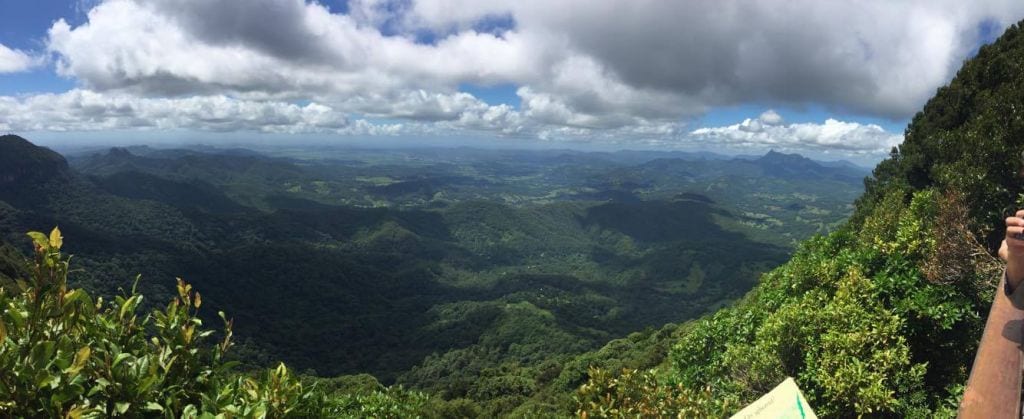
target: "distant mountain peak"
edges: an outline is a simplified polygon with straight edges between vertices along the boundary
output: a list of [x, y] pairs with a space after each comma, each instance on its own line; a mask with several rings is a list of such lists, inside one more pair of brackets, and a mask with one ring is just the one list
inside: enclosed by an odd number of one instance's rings
[[786, 153], [775, 151], [774, 149], [770, 149], [765, 155], [758, 159], [796, 159], [809, 161], [813, 162], [813, 160], [802, 155], [797, 153]]
[[112, 157], [123, 158], [128, 158], [136, 156], [130, 151], [126, 148], [120, 147], [113, 147], [108, 150], [108, 156]]
[[851, 179], [860, 180], [861, 175], [857, 173], [852, 173], [850, 168], [829, 166], [799, 154], [793, 153], [789, 154], [776, 151], [772, 149], [762, 156], [750, 161], [760, 167], [766, 175], [777, 177], [795, 179], [819, 179], [824, 178], [849, 180]]
[[754, 161], [761, 164], [776, 165], [798, 166], [808, 168], [812, 168], [823, 167], [813, 160], [796, 153], [790, 154], [778, 152], [774, 150], [771, 150], [763, 156]]

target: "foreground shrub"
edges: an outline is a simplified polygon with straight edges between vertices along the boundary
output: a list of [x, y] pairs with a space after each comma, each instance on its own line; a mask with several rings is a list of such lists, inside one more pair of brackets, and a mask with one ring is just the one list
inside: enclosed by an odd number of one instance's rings
[[698, 390], [689, 389], [678, 383], [669, 383], [659, 379], [653, 370], [623, 370], [620, 375], [615, 376], [601, 369], [591, 368], [589, 372], [589, 380], [578, 389], [576, 399], [578, 408], [577, 415], [582, 418], [684, 417], [725, 417], [736, 407], [730, 404], [735, 400], [716, 399], [710, 389]]
[[324, 398], [315, 391], [305, 387], [283, 364], [258, 376], [246, 376], [231, 372], [234, 363], [223, 358], [232, 345], [231, 322], [220, 312], [225, 325], [223, 333], [214, 341], [213, 330], [206, 330], [197, 314], [202, 304], [202, 296], [179, 278], [176, 296], [162, 309], [140, 314], [143, 297], [133, 288], [107, 303], [101, 298], [94, 299], [81, 289], [68, 289], [69, 258], [60, 254], [63, 239], [59, 230], [55, 228], [49, 236], [36, 232], [29, 233], [36, 251], [27, 278], [17, 279], [16, 290], [0, 289], [0, 415], [12, 417], [213, 417], [296, 417], [329, 416]]

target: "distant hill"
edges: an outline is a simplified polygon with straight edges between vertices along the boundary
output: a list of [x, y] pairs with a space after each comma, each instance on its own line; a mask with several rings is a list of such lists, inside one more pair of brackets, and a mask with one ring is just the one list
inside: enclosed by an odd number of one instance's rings
[[45, 147], [38, 147], [21, 137], [14, 135], [2, 135], [0, 139], [0, 184], [7, 188], [17, 188], [22, 189], [56, 178], [66, 178], [69, 174], [67, 161], [59, 154]]
[[[534, 153], [469, 154], [452, 161], [415, 160], [405, 164], [406, 154], [369, 154], [368, 162], [306, 161], [237, 153], [169, 152], [140, 147], [118, 147], [73, 159], [73, 169], [51, 152], [24, 142], [4, 156], [32, 161], [34, 155], [52, 156], [57, 165], [36, 170], [68, 174], [62, 188], [35, 190], [26, 195], [45, 198], [31, 202], [13, 202], [15, 214], [2, 233], [17, 240], [35, 223], [61, 224], [78, 259], [93, 269], [80, 281], [96, 293], [110, 295], [133, 271], [144, 274], [146, 294], [165, 295], [166, 278], [185, 277], [201, 289], [210, 306], [230, 312], [239, 320], [237, 332], [251, 339], [255, 346], [302, 368], [314, 368], [324, 373], [371, 372], [390, 381], [434, 352], [477, 345], [483, 335], [495, 340], [479, 348], [493, 351], [513, 343], [497, 331], [508, 321], [544, 324], [544, 334], [519, 336], [517, 343], [563, 342], [544, 351], [583, 351], [632, 330], [699, 315], [712, 304], [735, 297], [751, 286], [756, 271], [781, 260], [788, 250], [777, 244], [757, 242], [721, 222], [735, 217], [701, 194], [665, 194], [671, 200], [645, 200], [620, 191], [588, 189], [551, 200], [552, 191], [571, 190], [589, 179], [588, 173], [622, 166], [588, 155], [549, 159]], [[390, 205], [377, 207], [344, 205], [340, 199], [370, 197]], [[547, 201], [512, 206], [505, 197], [535, 193]], [[502, 363], [519, 353], [500, 350], [488, 363]], [[557, 314], [551, 322], [534, 317], [545, 310]], [[492, 320], [466, 327], [485, 311]], [[566, 295], [584, 294], [590, 309]], [[504, 308], [508, 303], [535, 307], [524, 311]], [[431, 334], [439, 326], [452, 336]], [[536, 181], [525, 188], [520, 176]], [[440, 195], [445, 205], [428, 204]], [[696, 278], [680, 279], [693, 268]], [[746, 250], [731, 254], [726, 247]]]
[[[175, 294], [173, 278], [182, 276], [202, 292], [206, 320], [217, 323], [216, 310], [231, 314], [242, 343], [239, 358], [252, 366], [283, 360], [296, 369], [319, 375], [371, 373], [385, 383], [398, 383], [444, 397], [474, 399], [489, 416], [506, 414], [553, 389], [570, 392], [585, 379], [586, 364], [561, 364], [635, 331], [693, 319], [739, 298], [754, 285], [759, 274], [785, 260], [796, 240], [832, 229], [847, 216], [862, 183], [833, 176], [844, 171], [821, 166], [797, 156], [771, 156], [762, 162], [656, 152], [602, 153], [474, 150], [347, 150], [319, 149], [310, 156], [271, 157], [245, 151], [198, 148], [163, 150], [132, 145], [79, 155], [69, 161], [23, 141], [3, 155], [36, 163], [46, 186], [14, 190], [37, 182], [24, 175], [11, 184], [0, 184], [0, 207], [0, 233], [13, 244], [24, 244], [24, 231], [60, 225], [80, 271], [72, 280], [95, 295], [114, 296], [140, 272], [147, 300], [163, 301]], [[507, 397], [508, 383], [524, 388]]]
[[862, 166], [847, 160], [834, 160], [832, 161], [818, 161], [818, 165], [819, 164], [826, 167], [841, 168], [846, 168], [853, 169], [861, 171], [865, 173], [870, 173], [871, 168]]
[[818, 178], [829, 178], [850, 181], [861, 181], [867, 173], [865, 170], [854, 165], [848, 165], [838, 164], [826, 165], [797, 154], [786, 154], [771, 150], [763, 156], [752, 161], [763, 170], [766, 175], [783, 178], [797, 178], [801, 179]]
[[177, 181], [138, 171], [122, 171], [103, 177], [96, 178], [94, 183], [110, 194], [128, 198], [151, 200], [183, 208], [195, 208], [203, 211], [215, 213], [230, 213], [247, 211], [246, 207], [229, 198], [220, 190], [211, 184], [197, 179], [193, 179]]

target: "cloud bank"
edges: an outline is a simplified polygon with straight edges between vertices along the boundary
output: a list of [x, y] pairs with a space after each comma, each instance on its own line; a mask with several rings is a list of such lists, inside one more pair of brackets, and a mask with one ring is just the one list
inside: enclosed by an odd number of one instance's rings
[[[528, 0], [483, 2], [464, 0], [419, 0], [398, 8], [393, 1], [353, 0], [348, 14], [336, 14], [320, 4], [296, 0], [207, 1], [201, 0], [108, 0], [90, 10], [87, 23], [73, 28], [61, 19], [49, 31], [49, 49], [57, 55], [60, 72], [98, 91], [119, 90], [158, 95], [226, 93], [253, 98], [301, 98], [334, 99], [356, 96], [390, 97], [412, 88], [451, 94], [460, 83], [512, 83], [530, 87], [530, 93], [575, 114], [563, 117], [610, 125], [623, 124], [622, 114], [649, 119], [671, 119], [703, 112], [707, 107], [757, 101], [822, 104], [874, 115], [900, 118], [910, 116], [950, 75], [979, 40], [981, 22], [1004, 26], [1024, 16], [1024, 3], [1017, 1], [814, 1], [667, 2], [652, 0], [592, 2], [585, 0], [550, 1]], [[496, 34], [472, 28], [497, 16], [507, 16], [513, 27]], [[435, 42], [417, 42], [416, 34], [429, 33]]]
[[[58, 74], [76, 81], [80, 88], [64, 94], [0, 99], [0, 115], [37, 107], [75, 129], [133, 127], [312, 132], [341, 132], [354, 121], [399, 120], [403, 130], [427, 132], [467, 131], [555, 140], [580, 140], [588, 137], [615, 142], [677, 143], [689, 140], [724, 141], [734, 145], [786, 142], [803, 146], [863, 152], [884, 148], [897, 138], [876, 126], [829, 120], [821, 124], [784, 124], [774, 111], [734, 126], [687, 130], [686, 123], [716, 107], [759, 103], [767, 107], [816, 105], [840, 114], [902, 119], [911, 116], [956, 69], [986, 35], [981, 28], [1002, 28], [1024, 16], [1024, 3], [1017, 0], [962, 1], [954, 0], [732, 1], [728, 2], [636, 0], [589, 1], [351, 0], [344, 15], [312, 0], [105, 0], [91, 8], [86, 22], [75, 27], [60, 19], [49, 29], [45, 45]], [[463, 86], [513, 85], [520, 105], [489, 104], [459, 89]], [[24, 71], [28, 54], [0, 46], [0, 71]], [[36, 116], [7, 117], [7, 129], [59, 127]], [[237, 118], [233, 123], [204, 121], [206, 114]], [[99, 116], [80, 106], [83, 102], [103, 103]], [[193, 111], [201, 106], [224, 106], [213, 113]]]
[[821, 124], [809, 123], [798, 123], [782, 125], [782, 117], [772, 110], [768, 110], [756, 119], [746, 119], [741, 123], [723, 127], [702, 128], [692, 131], [689, 136], [691, 140], [709, 142], [735, 148], [776, 148], [782, 150], [807, 150], [823, 152], [831, 151], [855, 155], [884, 155], [903, 140], [903, 136], [886, 132], [883, 128], [877, 125], [838, 121], [830, 118]]

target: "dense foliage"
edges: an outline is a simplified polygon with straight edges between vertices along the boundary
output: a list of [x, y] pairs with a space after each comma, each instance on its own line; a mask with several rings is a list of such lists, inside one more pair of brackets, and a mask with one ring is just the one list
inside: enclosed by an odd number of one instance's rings
[[987, 307], [982, 291], [995, 275], [990, 261], [976, 260], [975, 253], [961, 254], [957, 260], [973, 268], [962, 276], [941, 283], [930, 281], [922, 271], [936, 253], [936, 230], [934, 214], [942, 199], [929, 192], [919, 192], [906, 208], [900, 200], [891, 200], [866, 219], [864, 228], [858, 232], [847, 230], [807, 242], [790, 262], [764, 277], [761, 285], [743, 302], [701, 322], [672, 349], [671, 360], [676, 379], [688, 386], [711, 385], [722, 393], [718, 396], [748, 402], [789, 376], [796, 377], [812, 405], [824, 416], [889, 412], [906, 416], [925, 416], [949, 411], [956, 401], [983, 324], [980, 315]]
[[[582, 413], [615, 416], [669, 406], [672, 413], [696, 410], [717, 415], [720, 403], [747, 404], [788, 376], [794, 376], [818, 414], [825, 416], [892, 415], [906, 417], [954, 417], [1001, 266], [990, 254], [1003, 234], [1001, 219], [1021, 205], [1021, 153], [1024, 149], [1024, 83], [1024, 33], [1018, 24], [968, 62], [949, 86], [942, 88], [908, 127], [905, 142], [876, 168], [850, 222], [832, 234], [807, 241], [790, 261], [762, 277], [761, 283], [739, 303], [695, 323], [672, 347], [668, 361], [649, 372], [630, 370], [620, 377], [592, 373], [589, 383], [580, 390]], [[634, 395], [648, 387], [666, 396], [655, 400]], [[714, 405], [698, 396], [706, 388]]]
[[[784, 261], [794, 240], [832, 227], [853, 209], [848, 204], [860, 189], [857, 169], [824, 166], [799, 156], [772, 153], [760, 158], [730, 160], [720, 156], [649, 152], [598, 153], [453, 150], [322, 150], [315, 156], [298, 156], [289, 151], [268, 150], [278, 158], [242, 150], [159, 150], [137, 147], [64, 157], [15, 136], [0, 137], [0, 155], [26, 164], [0, 167], [0, 231], [11, 242], [22, 246], [24, 230], [59, 223], [81, 270], [71, 277], [72, 285], [110, 300], [140, 272], [141, 310], [148, 311], [179, 294], [165, 278], [185, 277], [204, 293], [201, 320], [218, 323], [217, 310], [233, 314], [237, 344], [227, 357], [242, 362], [241, 371], [258, 371], [281, 360], [308, 377], [370, 372], [386, 384], [327, 392], [330, 400], [391, 401], [394, 408], [423, 405], [423, 411], [456, 410], [487, 416], [572, 414], [572, 395], [592, 364], [610, 370], [651, 367], [665, 358], [673, 328], [635, 333], [593, 353], [605, 343], [634, 331], [698, 317], [741, 297], [764, 271]], [[18, 251], [0, 245], [0, 281], [17, 276]]]
[[177, 286], [178, 295], [162, 310], [138, 313], [142, 297], [134, 289], [109, 301], [91, 298], [85, 290], [68, 288], [69, 258], [60, 255], [63, 239], [59, 230], [55, 228], [50, 235], [30, 233], [35, 249], [29, 277], [16, 280], [19, 291], [0, 290], [0, 386], [0, 413], [15, 417], [84, 417], [145, 416], [190, 417], [220, 414], [242, 417], [306, 417], [327, 414], [320, 397], [304, 388], [283, 364], [256, 377], [239, 376], [231, 373], [232, 363], [225, 361], [224, 356], [232, 344], [231, 323], [225, 319], [225, 331], [216, 342], [211, 342], [213, 331], [204, 329], [196, 314], [202, 304], [201, 295], [179, 279]]
[[68, 287], [71, 257], [62, 256], [63, 238], [58, 228], [48, 234], [29, 232], [35, 251], [34, 259], [14, 277], [16, 290], [0, 288], [0, 406], [0, 415], [12, 417], [164, 417], [175, 418], [216, 417], [273, 418], [296, 417], [479, 417], [479, 407], [466, 400], [445, 401], [399, 387], [385, 388], [371, 376], [350, 376], [328, 379], [294, 375], [283, 363], [263, 371], [235, 372], [237, 361], [229, 361], [228, 352], [233, 346], [232, 322], [219, 312], [225, 328], [219, 334], [204, 328], [198, 313], [204, 302], [200, 293], [178, 278], [175, 297], [163, 308], [142, 312], [143, 295], [137, 292], [136, 286], [109, 301], [92, 298], [85, 289]]

